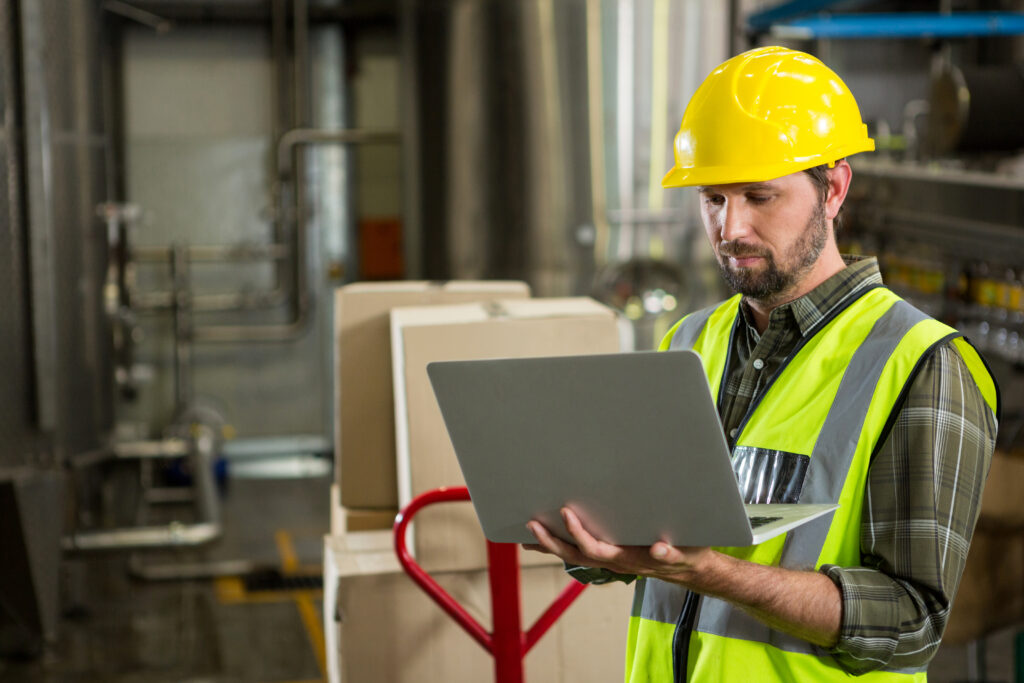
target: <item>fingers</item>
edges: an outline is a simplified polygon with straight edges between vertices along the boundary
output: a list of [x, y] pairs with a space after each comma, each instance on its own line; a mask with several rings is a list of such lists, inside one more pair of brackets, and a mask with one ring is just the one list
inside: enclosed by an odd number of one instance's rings
[[538, 541], [538, 545], [542, 548], [544, 552], [555, 555], [568, 562], [577, 564], [582, 563], [584, 559], [578, 550], [573, 546], [559, 539], [549, 532], [548, 529], [538, 522], [532, 521], [527, 524], [527, 527]]
[[567, 530], [574, 540], [577, 548], [585, 557], [604, 563], [617, 563], [624, 558], [625, 550], [621, 547], [598, 540], [587, 531], [577, 515], [570, 508], [562, 508], [561, 513]]
[[521, 544], [521, 549], [529, 551], [541, 552], [547, 554], [552, 554], [550, 550], [541, 545], [537, 544]]
[[681, 563], [684, 558], [682, 553], [679, 549], [664, 542], [658, 542], [651, 546], [650, 551], [650, 556], [659, 562], [670, 564], [674, 564]]

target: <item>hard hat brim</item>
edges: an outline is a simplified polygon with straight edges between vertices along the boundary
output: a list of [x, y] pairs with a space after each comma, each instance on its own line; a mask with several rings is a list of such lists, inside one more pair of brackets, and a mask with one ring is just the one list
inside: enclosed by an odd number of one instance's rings
[[856, 143], [834, 150], [828, 155], [820, 155], [813, 158], [767, 165], [731, 166], [711, 166], [687, 168], [674, 167], [664, 176], [661, 184], [663, 188], [718, 185], [749, 182], [761, 182], [775, 179], [824, 164], [832, 163], [857, 153], [875, 151], [874, 139], [866, 137]]

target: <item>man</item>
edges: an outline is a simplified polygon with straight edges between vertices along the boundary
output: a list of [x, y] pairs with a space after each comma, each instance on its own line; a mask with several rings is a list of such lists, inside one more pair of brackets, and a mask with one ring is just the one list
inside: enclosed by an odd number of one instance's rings
[[529, 524], [538, 544], [526, 547], [559, 555], [581, 581], [638, 578], [627, 654], [626, 681], [824, 681], [862, 673], [865, 680], [925, 680], [925, 668], [938, 647], [965, 561], [994, 445], [998, 404], [996, 385], [975, 350], [954, 330], [924, 315], [883, 287], [875, 259], [840, 256], [833, 228], [853, 177], [846, 156], [874, 149], [851, 93], [833, 72], [811, 55], [772, 46], [746, 52], [720, 65], [702, 84], [687, 107], [675, 145], [676, 164], [663, 181], [665, 187], [697, 186], [706, 233], [728, 283], [740, 293], [724, 303], [687, 316], [666, 337], [661, 349], [694, 349], [703, 360], [732, 452], [734, 467], [747, 502], [839, 502], [837, 512], [753, 548], [616, 547], [591, 536], [570, 509], [562, 512], [576, 545], [561, 542], [536, 521]]

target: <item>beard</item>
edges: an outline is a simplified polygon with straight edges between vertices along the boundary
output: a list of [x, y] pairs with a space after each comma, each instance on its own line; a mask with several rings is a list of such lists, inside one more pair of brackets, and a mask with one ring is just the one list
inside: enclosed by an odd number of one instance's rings
[[[753, 299], [766, 303], [773, 303], [783, 297], [816, 263], [827, 241], [828, 227], [824, 212], [824, 203], [819, 201], [799, 238], [782, 257], [786, 262], [780, 266], [773, 254], [766, 248], [735, 242], [728, 242], [720, 244], [718, 257], [719, 265], [725, 279], [733, 290]], [[731, 267], [728, 260], [729, 256], [738, 258], [755, 256], [763, 258], [764, 267], [759, 270], [741, 267]]]

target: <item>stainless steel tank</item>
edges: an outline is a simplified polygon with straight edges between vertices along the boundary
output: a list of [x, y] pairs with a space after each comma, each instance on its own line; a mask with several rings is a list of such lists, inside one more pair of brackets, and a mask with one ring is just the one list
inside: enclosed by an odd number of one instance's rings
[[659, 181], [672, 163], [672, 139], [689, 98], [704, 74], [725, 56], [726, 11], [695, 0], [405, 0], [401, 6], [404, 169], [407, 260], [413, 278], [524, 278], [543, 296], [592, 293], [621, 311], [634, 323], [640, 347], [645, 347], [705, 291], [704, 285], [685, 286], [683, 272], [694, 264], [690, 247], [697, 216], [686, 190], [663, 191]]
[[411, 103], [405, 121], [407, 208], [410, 265], [415, 275], [429, 278], [526, 277], [540, 294], [565, 293], [579, 288], [570, 274], [583, 268], [590, 251], [577, 242], [576, 229], [591, 223], [586, 68], [586, 2], [582, 0], [496, 2], [488, 0], [409, 0], [402, 5], [403, 102]]

